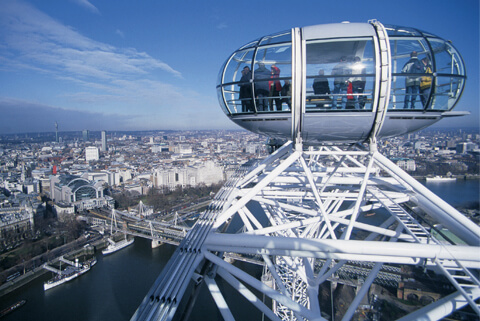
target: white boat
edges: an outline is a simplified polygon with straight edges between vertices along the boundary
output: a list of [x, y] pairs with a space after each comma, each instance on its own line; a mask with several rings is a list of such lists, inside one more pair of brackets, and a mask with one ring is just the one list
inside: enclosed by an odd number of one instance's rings
[[89, 271], [92, 266], [96, 264], [96, 258], [92, 258], [85, 263], [79, 266], [69, 266], [64, 270], [63, 270], [52, 279], [44, 283], [44, 289], [45, 291], [52, 288], [72, 280], [85, 273]]
[[93, 257], [93, 258], [85, 262], [91, 266], [89, 267], [91, 267], [97, 263], [96, 257]]
[[[130, 245], [134, 242], [134, 238], [133, 238], [129, 240], [128, 241], [127, 236], [125, 233], [125, 239], [121, 241], [116, 242], [114, 241], [110, 238], [107, 239], [110, 244], [107, 246], [108, 247], [101, 252], [105, 255], [107, 255], [113, 253]], [[118, 228], [117, 225], [116, 218], [115, 209], [112, 209], [111, 227], [110, 231], [110, 235], [113, 235], [113, 225], [115, 224], [116, 228]]]
[[130, 245], [134, 242], [134, 238], [133, 238], [129, 240], [126, 237], [125, 239], [117, 242], [112, 241], [114, 240], [108, 239], [108, 240], [110, 243], [107, 248], [102, 251], [103, 254], [106, 255], [113, 253]]
[[456, 181], [456, 178], [454, 177], [448, 177], [436, 176], [434, 177], [428, 177], [426, 178], [426, 182], [447, 182]]

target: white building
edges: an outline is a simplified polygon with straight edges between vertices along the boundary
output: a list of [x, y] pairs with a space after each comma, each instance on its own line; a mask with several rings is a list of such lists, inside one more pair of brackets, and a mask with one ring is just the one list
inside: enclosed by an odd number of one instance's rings
[[217, 165], [212, 161], [207, 161], [197, 168], [196, 173], [196, 183], [198, 184], [202, 183], [206, 185], [210, 185], [213, 184], [218, 183], [224, 180], [223, 168]]
[[106, 183], [111, 186], [118, 185], [120, 182], [120, 175], [117, 173], [112, 171], [106, 170], [101, 170], [103, 171], [93, 172], [88, 172], [82, 176], [86, 178], [91, 181], [101, 181]]
[[166, 187], [170, 189], [173, 189], [179, 186], [185, 187], [190, 186], [194, 187], [200, 184], [209, 185], [222, 182], [224, 179], [223, 167], [217, 165], [212, 161], [208, 161], [199, 165], [191, 166], [180, 168], [168, 168], [170, 169], [161, 168], [154, 171], [151, 178], [154, 187]]
[[99, 181], [93, 182], [81, 177], [70, 175], [51, 176], [50, 197], [56, 202], [74, 203], [84, 199], [94, 199], [103, 197], [103, 183]]
[[261, 152], [262, 148], [263, 147], [259, 144], [248, 144], [245, 148], [245, 152], [251, 154], [255, 154]]
[[88, 146], [90, 147], [86, 147], [85, 152], [85, 156], [86, 162], [92, 161], [95, 160], [99, 160], [99, 152], [98, 148], [93, 146]]
[[175, 147], [175, 153], [180, 154], [192, 154], [193, 152], [193, 150], [191, 146], [186, 144], [180, 144]]
[[60, 202], [55, 204], [54, 205], [54, 210], [56, 214], [59, 221], [66, 221], [67, 218], [72, 216], [75, 212], [75, 208], [74, 204], [69, 204]]
[[111, 197], [103, 195], [103, 181], [90, 181], [85, 178], [71, 175], [60, 175], [51, 177], [51, 183], [50, 194], [55, 203], [62, 203], [68, 205], [74, 205], [76, 210], [90, 209], [98, 207], [109, 206], [109, 207], [114, 205], [114, 201]]
[[396, 161], [396, 165], [406, 171], [415, 171], [416, 169], [416, 167], [415, 160], [411, 159], [407, 159], [401, 158], [403, 159], [399, 159]]
[[423, 141], [417, 141], [416, 143], [415, 141], [414, 148], [416, 151], [423, 150], [427, 149], [427, 148], [429, 144], [427, 142]]

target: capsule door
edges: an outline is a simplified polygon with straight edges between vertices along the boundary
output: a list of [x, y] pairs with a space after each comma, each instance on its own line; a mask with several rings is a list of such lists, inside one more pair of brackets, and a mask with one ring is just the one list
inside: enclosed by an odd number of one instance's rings
[[378, 44], [373, 27], [363, 28], [363, 32], [349, 33], [353, 36], [345, 36], [344, 29], [353, 27], [338, 24], [339, 31], [332, 36], [324, 30], [314, 30], [310, 29], [303, 33], [302, 46], [302, 106], [302, 137], [305, 144], [317, 144], [327, 142], [356, 142], [366, 140], [371, 132], [374, 123], [377, 106], [378, 89], [377, 78]]

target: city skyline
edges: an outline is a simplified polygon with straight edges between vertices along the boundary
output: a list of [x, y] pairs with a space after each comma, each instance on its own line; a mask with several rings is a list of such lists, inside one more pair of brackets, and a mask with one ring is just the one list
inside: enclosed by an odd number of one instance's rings
[[466, 89], [455, 111], [470, 111], [470, 116], [440, 121], [436, 127], [479, 127], [478, 77], [479, 63], [479, 3], [474, 0], [467, 0], [456, 3], [441, 1], [386, 3], [372, 0], [360, 3], [346, 1], [340, 8], [338, 4], [321, 2], [298, 1], [293, 8], [287, 1], [266, 2], [264, 9], [252, 1], [242, 2], [242, 8], [231, 2], [152, 3], [144, 4], [125, 2], [114, 5], [84, 0], [58, 1], [20, 1], [0, 0], [0, 113], [0, 134], [38, 132], [52, 132], [57, 121], [62, 131], [76, 131], [87, 129], [94, 131], [240, 129], [226, 118], [218, 105], [215, 88], [218, 73], [223, 62], [238, 47], [261, 36], [294, 27], [346, 21], [359, 22], [376, 19], [383, 23], [414, 27], [431, 32], [451, 41], [464, 58], [467, 69]]

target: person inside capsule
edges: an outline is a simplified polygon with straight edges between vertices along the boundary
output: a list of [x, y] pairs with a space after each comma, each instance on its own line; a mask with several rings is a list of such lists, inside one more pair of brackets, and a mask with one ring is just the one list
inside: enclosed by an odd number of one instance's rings
[[252, 93], [251, 86], [250, 82], [252, 78], [252, 74], [249, 67], [245, 66], [242, 71], [242, 78], [241, 76], [239, 87], [240, 87], [239, 98], [241, 102], [242, 106], [242, 112], [249, 112], [254, 110], [253, 108]]
[[[280, 95], [282, 88], [280, 81], [278, 80], [280, 76], [280, 70], [274, 63], [271, 67], [271, 74], [269, 84], [269, 97], [271, 97], [269, 101], [269, 111], [281, 111], [282, 109], [281, 104], [281, 100]], [[275, 110], [273, 106], [275, 102]]]
[[[423, 107], [426, 107], [430, 95], [430, 91], [432, 84], [432, 79], [430, 75], [425, 75], [427, 76], [422, 76], [420, 83], [420, 96]], [[430, 58], [426, 57], [421, 60], [423, 64], [425, 74], [432, 74], [432, 67], [430, 63]]]
[[418, 58], [418, 55], [416, 51], [413, 51], [410, 56], [410, 60], [403, 66], [402, 72], [408, 74], [412, 74], [405, 77], [405, 87], [406, 87], [404, 103], [404, 109], [415, 109], [415, 102], [420, 90], [420, 82], [421, 78], [420, 74], [424, 72], [424, 69], [422, 64]]
[[284, 84], [282, 87], [281, 95], [282, 97], [281, 102], [282, 104], [285, 103], [287, 104], [287, 110], [290, 110], [291, 108], [291, 85], [289, 80], [287, 78], [285, 81], [284, 79]]
[[[266, 68], [264, 63], [259, 63], [258, 68], [254, 70], [255, 88], [257, 108], [260, 111], [268, 111], [269, 105], [268, 99], [269, 93], [269, 80], [272, 73]], [[262, 80], [266, 78], [268, 80]]]
[[329, 85], [327, 78], [324, 77], [325, 72], [324, 69], [319, 69], [318, 73], [318, 77], [314, 79], [313, 86], [314, 96], [311, 97], [311, 99], [318, 100], [318, 102], [316, 102], [316, 106], [322, 108], [326, 107], [327, 105], [331, 103], [330, 96], [331, 93]]
[[351, 70], [347, 61], [347, 56], [342, 56], [339, 63], [334, 67], [331, 74], [335, 76], [334, 80], [333, 99], [332, 104], [333, 110], [337, 108], [339, 98], [341, 102], [340, 109], [346, 109], [347, 99], [348, 81]]
[[365, 97], [363, 93], [365, 89], [366, 81], [365, 75], [366, 73], [366, 68], [359, 56], [355, 56], [353, 60], [353, 64], [351, 66], [351, 72], [352, 76], [349, 81], [351, 83], [352, 93], [352, 98], [354, 101], [354, 107], [356, 110], [363, 109], [365, 105]]
[[427, 127], [445, 117], [460, 116], [461, 112], [452, 112], [464, 89], [466, 77], [465, 65], [459, 53], [450, 42], [430, 33], [407, 27], [385, 25], [386, 41], [382, 44], [373, 22], [307, 26], [261, 37], [242, 46], [228, 57], [219, 73], [217, 92], [221, 108], [230, 119], [243, 128], [278, 139], [290, 139], [294, 110], [302, 117], [301, 125], [304, 142], [314, 144], [325, 142], [354, 142], [366, 140], [383, 111], [387, 110], [378, 137], [389, 137], [408, 133]]

